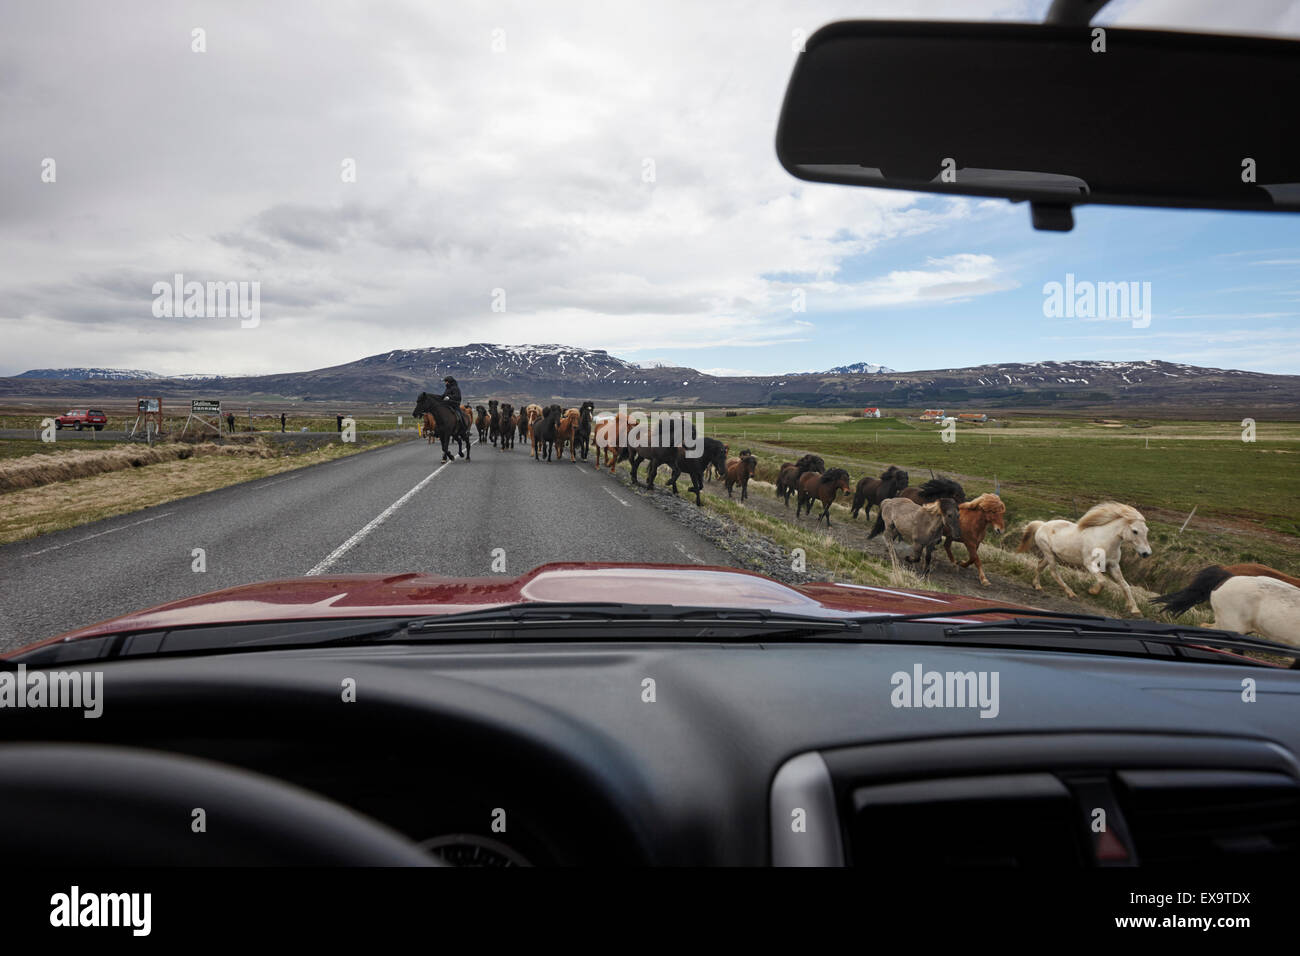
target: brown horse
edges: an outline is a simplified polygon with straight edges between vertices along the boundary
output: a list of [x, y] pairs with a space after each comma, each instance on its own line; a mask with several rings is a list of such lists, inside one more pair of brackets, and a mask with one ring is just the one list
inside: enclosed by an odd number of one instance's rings
[[755, 475], [757, 464], [757, 458], [752, 456], [747, 448], [741, 452], [740, 457], [726, 459], [725, 485], [729, 498], [732, 497], [733, 487], [738, 484], [741, 489], [741, 501], [747, 500], [747, 488], [749, 480]]
[[904, 539], [912, 542], [912, 553], [904, 558], [909, 563], [918, 563], [924, 558], [921, 574], [928, 576], [931, 567], [933, 551], [946, 533], [960, 542], [962, 535], [959, 507], [952, 499], [947, 497], [919, 505], [900, 495], [882, 502], [878, 513], [884, 525], [885, 540], [891, 556], [891, 565], [897, 567], [897, 557], [894, 546], [895, 540]]
[[865, 519], [869, 519], [872, 507], [880, 505], [884, 500], [895, 496], [907, 487], [909, 479], [908, 472], [890, 464], [878, 478], [865, 476], [858, 482], [851, 509], [851, 518], [855, 519], [865, 506]]
[[[1005, 505], [997, 494], [985, 493], [972, 500], [959, 505], [961, 540], [968, 552], [968, 559], [959, 565], [964, 568], [975, 564], [981, 585], [990, 586], [978, 556], [978, 548], [990, 526], [997, 535], [1005, 530]], [[952, 537], [945, 532], [943, 543], [944, 548], [952, 563], [957, 564], [952, 551]]]
[[561, 459], [566, 445], [569, 446], [571, 461], [576, 462], [576, 436], [581, 420], [581, 411], [577, 408], [571, 408], [564, 411], [556, 427], [555, 434], [555, 452], [557, 461]]
[[829, 513], [831, 505], [840, 491], [848, 493], [852, 490], [849, 473], [843, 469], [835, 468], [822, 473], [808, 471], [798, 478], [798, 497], [796, 511], [796, 519], [800, 513], [805, 508], [810, 516], [814, 500], [822, 503], [823, 509], [817, 520], [825, 520], [829, 529], [831, 523]]
[[789, 497], [797, 491], [796, 484], [798, 473], [797, 464], [789, 462], [780, 465], [776, 486], [776, 496], [784, 499], [785, 508], [788, 508]]

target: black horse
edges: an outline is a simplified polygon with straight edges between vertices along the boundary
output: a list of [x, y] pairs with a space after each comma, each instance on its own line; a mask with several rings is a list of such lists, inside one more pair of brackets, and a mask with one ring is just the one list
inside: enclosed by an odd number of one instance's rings
[[865, 519], [869, 519], [872, 507], [880, 505], [884, 500], [896, 496], [900, 491], [908, 486], [909, 477], [906, 471], [890, 464], [879, 478], [865, 476], [858, 482], [851, 508], [851, 516], [854, 520], [865, 506]]
[[590, 401], [583, 401], [580, 406], [580, 421], [573, 437], [574, 445], [580, 451], [583, 462], [587, 461], [592, 434], [592, 424], [594, 412], [594, 403]]
[[448, 447], [449, 440], [453, 439], [464, 448], [463, 457], [470, 461], [470, 445], [469, 422], [467, 416], [457, 407], [442, 401], [426, 392], [421, 392], [412, 415], [418, 417], [428, 414], [432, 415], [435, 423], [434, 437], [440, 440], [443, 453], [442, 462], [453, 460]]
[[533, 451], [535, 460], [542, 460], [551, 461], [556, 435], [556, 430], [564, 410], [557, 404], [553, 404], [545, 409], [543, 417], [535, 422], [533, 426]]
[[525, 411], [526, 406], [521, 406], [518, 425], [518, 439], [526, 445], [528, 438], [528, 423]]
[[[795, 463], [797, 470], [797, 476], [801, 476], [807, 472], [812, 471], [824, 473], [826, 470], [824, 459], [814, 454], [809, 453], [799, 458]], [[742, 452], [742, 455], [747, 453]]]
[[[647, 462], [646, 488], [653, 490], [655, 478], [660, 467], [666, 465], [674, 469], [674, 479], [677, 473], [676, 466], [678, 451], [688, 443], [694, 444], [694, 433], [693, 426], [688, 416], [683, 415], [680, 419], [675, 416], [665, 416], [647, 424], [645, 444], [629, 444], [628, 456], [631, 467], [631, 484], [638, 484], [638, 470], [642, 461]], [[657, 429], [657, 434], [651, 434], [650, 429]]]
[[513, 448], [515, 431], [511, 420], [513, 416], [513, 406], [509, 403], [502, 403], [499, 408], [500, 420], [499, 438], [500, 442], [499, 447], [502, 451]]
[[499, 412], [498, 401], [494, 399], [488, 402], [489, 415], [488, 438], [491, 443], [495, 446], [498, 440], [500, 429], [500, 416]]
[[688, 494], [692, 493], [696, 496], [697, 507], [701, 505], [701, 494], [704, 484], [704, 473], [710, 466], [725, 474], [727, 446], [717, 439], [704, 438], [702, 454], [693, 457], [689, 456], [684, 447], [678, 449], [672, 475], [668, 482], [674, 494], [678, 494], [677, 479], [683, 473], [691, 478], [692, 485], [688, 490]]

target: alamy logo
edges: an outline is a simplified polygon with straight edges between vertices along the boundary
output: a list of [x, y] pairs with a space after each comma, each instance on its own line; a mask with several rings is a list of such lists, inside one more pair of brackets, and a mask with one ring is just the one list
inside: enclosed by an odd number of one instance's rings
[[8, 708], [23, 709], [59, 708], [82, 709], [84, 718], [99, 718], [103, 711], [103, 673], [99, 671], [34, 671], [28, 673], [25, 665], [19, 664], [16, 671], [0, 671], [0, 709]]
[[183, 274], [174, 274], [172, 282], [161, 281], [153, 283], [152, 292], [155, 297], [152, 310], [155, 318], [216, 318], [239, 317], [241, 328], [256, 328], [260, 323], [260, 281], [242, 281], [210, 282], [186, 281]]
[[1107, 282], [1077, 281], [1073, 273], [1067, 273], [1064, 283], [1052, 281], [1043, 286], [1043, 313], [1046, 318], [1131, 319], [1133, 328], [1147, 328], [1151, 321], [1151, 282]]
[[130, 927], [134, 936], [148, 936], [151, 931], [151, 893], [82, 893], [78, 885], [73, 885], [68, 893], [56, 893], [51, 898], [50, 925], [56, 927]]
[[922, 664], [915, 663], [912, 672], [898, 671], [891, 676], [891, 704], [896, 708], [980, 708], [980, 718], [993, 718], [999, 714], [999, 672], [980, 671], [952, 672], [925, 671]]

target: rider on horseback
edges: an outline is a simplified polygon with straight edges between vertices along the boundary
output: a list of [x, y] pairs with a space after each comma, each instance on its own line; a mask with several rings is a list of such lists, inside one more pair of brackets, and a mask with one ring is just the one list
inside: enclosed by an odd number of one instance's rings
[[445, 388], [444, 392], [440, 395], [436, 397], [440, 400], [450, 405], [459, 410], [462, 401], [462, 397], [460, 388], [454, 377], [449, 375], [444, 378]]

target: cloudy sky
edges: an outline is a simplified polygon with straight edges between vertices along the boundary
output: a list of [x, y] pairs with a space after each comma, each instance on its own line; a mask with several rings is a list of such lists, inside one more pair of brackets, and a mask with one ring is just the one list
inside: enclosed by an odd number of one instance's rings
[[[1032, 232], [1023, 206], [796, 182], [776, 163], [775, 122], [794, 56], [791, 37], [837, 19], [868, 17], [1040, 20], [1048, 0], [914, 0], [910, 2], [656, 2], [161, 3], [43, 1], [7, 4], [0, 41], [0, 375], [35, 367], [104, 366], [178, 373], [258, 374], [334, 365], [388, 349], [486, 342], [571, 344], [714, 371], [778, 373], [866, 360], [902, 369], [1044, 359], [1149, 358], [1300, 374], [1300, 217], [1085, 207], [1072, 234]], [[1117, 0], [1099, 22], [1300, 35], [1300, 4], [1291, 0]], [[1153, 282], [1151, 326], [1043, 318], [1042, 287], [1070, 272], [1099, 279]], [[180, 273], [188, 280], [260, 282], [261, 325], [245, 330], [237, 319], [155, 318], [153, 286]], [[806, 290], [807, 312], [791, 314], [790, 289]], [[496, 289], [505, 290], [505, 312], [492, 311]]]

